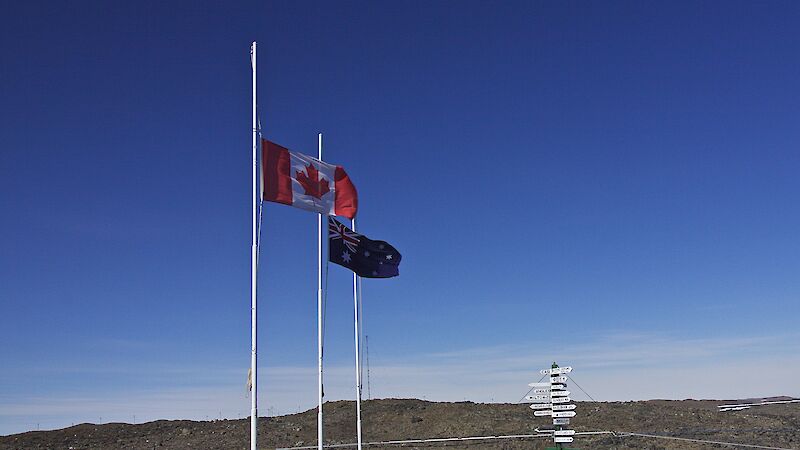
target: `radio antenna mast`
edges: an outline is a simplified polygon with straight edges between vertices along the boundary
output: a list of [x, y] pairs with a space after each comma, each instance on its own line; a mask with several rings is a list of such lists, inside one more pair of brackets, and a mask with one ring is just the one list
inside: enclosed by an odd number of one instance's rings
[[366, 358], [367, 380], [367, 399], [369, 400], [371, 399], [370, 378], [369, 354], [369, 344], [368, 335], [365, 336], [366, 346]]

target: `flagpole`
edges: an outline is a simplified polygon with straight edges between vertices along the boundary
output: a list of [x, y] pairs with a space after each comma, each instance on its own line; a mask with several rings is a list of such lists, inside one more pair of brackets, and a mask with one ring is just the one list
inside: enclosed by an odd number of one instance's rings
[[[360, 351], [359, 347], [360, 343], [359, 310], [358, 291], [359, 278], [357, 274], [353, 271], [353, 288], [354, 310], [355, 357], [356, 393], [357, 419], [357, 436], [358, 450], [362, 450], [362, 433], [361, 410], [361, 396]], [[351, 229], [356, 233], [356, 222], [355, 217], [351, 219]]]
[[[358, 284], [359, 324], [359, 345], [363, 348], [364, 339], [363, 326], [364, 328], [363, 319], [363, 299], [362, 278], [358, 276]], [[362, 351], [359, 362], [361, 371], [359, 371], [361, 392], [361, 399], [363, 399], [363, 384], [364, 376], [363, 372], [364, 368], [364, 355]]]
[[[322, 278], [322, 213], [318, 213], [318, 218], [318, 450], [323, 450], [323, 353], [323, 301]], [[318, 159], [322, 162], [322, 133], [318, 133]]]
[[251, 257], [251, 382], [251, 450], [257, 450], [257, 342], [257, 256], [258, 252], [257, 241], [257, 204], [258, 200], [257, 185], [257, 121], [256, 98], [256, 42], [253, 40], [251, 48], [252, 86], [252, 204], [252, 234]]

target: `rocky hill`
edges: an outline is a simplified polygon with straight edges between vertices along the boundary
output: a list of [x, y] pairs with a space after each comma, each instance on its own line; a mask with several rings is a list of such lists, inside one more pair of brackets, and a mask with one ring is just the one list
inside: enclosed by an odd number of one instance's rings
[[[605, 434], [577, 437], [571, 447], [583, 449], [682, 449], [737, 448], [732, 446], [621, 435], [623, 431], [692, 439], [757, 445], [768, 448], [800, 449], [800, 404], [780, 404], [722, 413], [715, 406], [731, 401], [695, 400], [672, 401], [653, 400], [640, 402], [578, 402], [572, 427], [579, 431], [616, 431], [619, 435]], [[384, 399], [363, 402], [364, 442], [374, 442], [390, 440], [523, 434], [535, 433], [535, 428], [548, 428], [549, 420], [534, 416], [526, 404], [437, 403], [411, 399]], [[32, 432], [0, 437], [0, 449], [223, 449], [249, 449], [249, 419], [205, 421], [162, 420], [141, 424], [82, 424], [60, 430]], [[316, 410], [296, 414], [259, 419], [259, 448], [268, 449], [316, 445]], [[327, 444], [353, 443], [355, 439], [355, 402], [338, 401], [326, 403], [325, 427]], [[466, 448], [473, 449], [543, 449], [549, 445], [546, 439], [525, 438], [464, 442], [405, 444], [406, 449]], [[366, 448], [400, 448], [402, 445], [376, 444]]]

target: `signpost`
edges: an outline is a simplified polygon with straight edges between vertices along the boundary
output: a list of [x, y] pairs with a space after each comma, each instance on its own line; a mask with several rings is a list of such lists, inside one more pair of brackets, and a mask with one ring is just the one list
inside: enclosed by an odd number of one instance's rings
[[554, 363], [550, 369], [540, 369], [539, 373], [549, 377], [549, 382], [538, 382], [529, 384], [534, 394], [526, 397], [527, 401], [534, 403], [529, 406], [534, 410], [534, 416], [541, 417], [551, 417], [555, 430], [540, 430], [541, 433], [551, 433], [557, 449], [568, 450], [561, 444], [573, 442], [575, 430], [562, 428], [570, 423], [570, 418], [576, 416], [576, 405], [571, 404], [570, 391], [566, 390], [568, 378], [567, 374], [572, 372], [573, 368], [568, 366], [561, 367]]

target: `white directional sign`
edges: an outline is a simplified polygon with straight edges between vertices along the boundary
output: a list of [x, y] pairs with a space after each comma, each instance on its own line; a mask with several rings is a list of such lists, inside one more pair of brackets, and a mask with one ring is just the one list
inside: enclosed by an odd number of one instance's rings
[[554, 411], [561, 410], [574, 410], [577, 406], [573, 404], [555, 404], [551, 406]]
[[555, 436], [568, 436], [575, 435], [576, 431], [574, 430], [555, 430], [554, 433]]
[[551, 409], [551, 406], [560, 406], [558, 405], [552, 405], [549, 403], [535, 403], [537, 404], [532, 404], [528, 407], [535, 410], [540, 409]]
[[526, 400], [533, 401], [549, 401], [551, 396], [547, 395], [532, 395], [530, 396], [526, 396]]
[[531, 387], [551, 387], [551, 383], [547, 382], [538, 382], [536, 383], [529, 383], [528, 386]]
[[571, 401], [571, 398], [569, 397], [553, 397], [550, 401], [553, 403], [567, 403]]
[[565, 389], [566, 387], [565, 385], [561, 384], [551, 384], [550, 387], [551, 390], [556, 390]]
[[546, 375], [550, 374], [555, 375], [567, 373], [569, 373], [572, 371], [572, 367], [556, 367], [558, 368], [544, 369], [540, 370], [541, 375]]
[[560, 383], [564, 383], [569, 379], [565, 376], [554, 376], [550, 378], [551, 382], [551, 384]]
[[551, 392], [551, 389], [549, 388], [535, 388], [534, 390], [533, 388], [533, 393], [538, 394], [546, 394]]
[[555, 443], [568, 443], [573, 442], [573, 437], [555, 437], [554, 440]]
[[[561, 411], [559, 412], [551, 412], [552, 417], [558, 418], [561, 417], [574, 417], [577, 413], [573, 411]], [[535, 415], [537, 411], [536, 410]]]
[[570, 393], [571, 392], [567, 390], [564, 390], [560, 391], [553, 391], [551, 392], [551, 396], [555, 397], [562, 396], [568, 396]]
[[536, 410], [538, 411], [534, 411], [534, 415], [537, 416], [549, 416], [553, 415], [553, 411], [549, 410]]
[[553, 425], [566, 425], [570, 424], [570, 419], [568, 418], [554, 418], [553, 421]]

